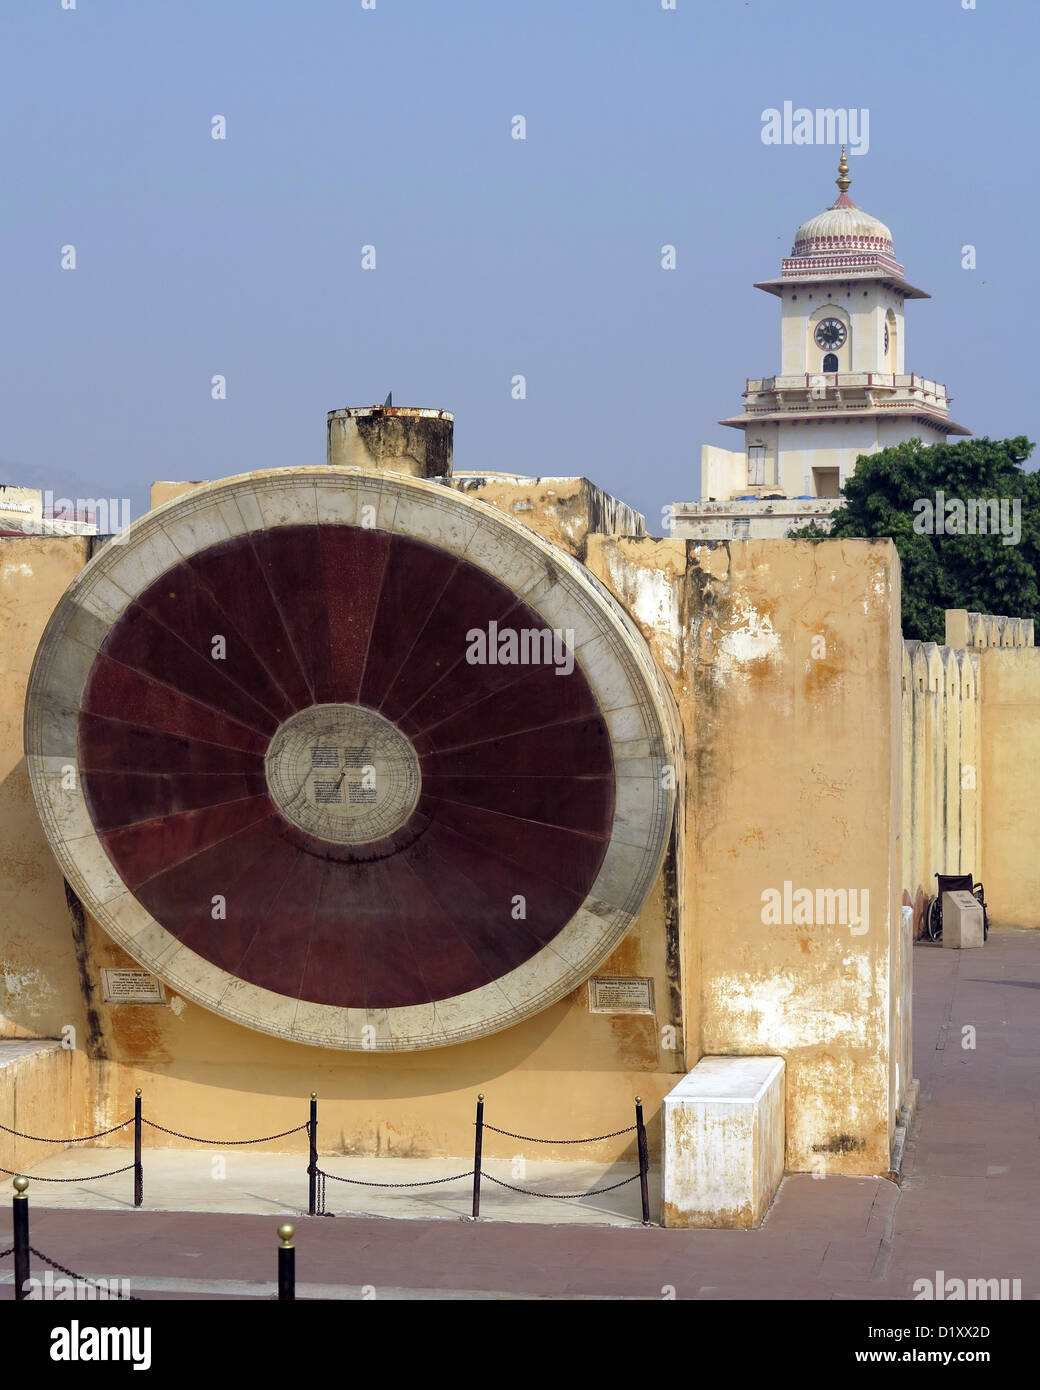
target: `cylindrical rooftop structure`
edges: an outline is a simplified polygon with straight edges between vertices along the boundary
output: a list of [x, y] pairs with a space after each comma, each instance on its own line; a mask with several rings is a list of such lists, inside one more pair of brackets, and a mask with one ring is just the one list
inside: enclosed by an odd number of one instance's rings
[[451, 476], [454, 416], [447, 411], [385, 405], [329, 411], [327, 419], [327, 464], [381, 469], [418, 478], [446, 477]]

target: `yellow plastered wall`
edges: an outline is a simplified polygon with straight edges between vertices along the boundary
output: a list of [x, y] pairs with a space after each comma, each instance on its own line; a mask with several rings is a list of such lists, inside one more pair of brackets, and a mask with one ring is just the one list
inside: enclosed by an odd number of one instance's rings
[[1040, 928], [1040, 855], [1037, 851], [1037, 830], [1040, 823], [1040, 649], [1030, 646], [1013, 647], [988, 647], [979, 651], [980, 677], [982, 844], [981, 868], [991, 924]]
[[203, 485], [201, 481], [184, 482], [168, 481], [158, 481], [151, 484], [150, 495], [150, 507], [153, 509], [166, 502], [186, 494]]
[[[46, 622], [65, 589], [86, 561], [89, 541], [81, 537], [49, 538], [26, 536], [0, 538], [0, 636], [3, 652], [0, 675], [0, 1076], [0, 1121], [10, 1128], [50, 1137], [97, 1130], [84, 1049], [91, 1039], [89, 1002], [81, 991], [78, 961], [86, 947], [67, 911], [64, 885], [37, 815], [24, 762], [22, 721], [26, 686], [35, 651]], [[37, 1144], [0, 1132], [0, 1167], [16, 1170], [50, 1155], [58, 1146]], [[34, 1048], [25, 1040], [54, 1039], [52, 1048]], [[60, 1039], [74, 1046], [57, 1046]]]
[[81, 1043], [86, 1035], [86, 1002], [79, 992], [77, 954], [79, 947], [67, 909], [63, 881], [48, 844], [33, 799], [23, 754], [23, 712], [29, 672], [43, 630], [62, 594], [86, 562], [89, 541], [82, 537], [53, 538], [26, 536], [0, 538], [0, 636], [4, 655], [0, 668], [0, 1038], [60, 1038], [64, 1027], [73, 1026]]
[[902, 707], [905, 776], [902, 823], [902, 884], [915, 909], [915, 926], [920, 935], [927, 905], [935, 890], [935, 873], [971, 873], [984, 883], [991, 923], [1029, 927], [1040, 926], [1036, 892], [1037, 874], [1033, 829], [1040, 804], [1037, 777], [1036, 717], [1040, 702], [1040, 650], [1034, 647], [1033, 620], [949, 609], [946, 615], [946, 646], [909, 641], [904, 644]]
[[915, 909], [915, 928], [920, 936], [928, 899], [935, 895], [935, 873], [981, 873], [980, 846], [980, 789], [982, 777], [979, 731], [979, 657], [975, 652], [908, 640], [903, 646], [903, 738], [906, 761], [902, 833], [902, 886]]
[[964, 866], [981, 865], [981, 827], [979, 781], [980, 774], [979, 703], [979, 663], [971, 652], [957, 651], [957, 660], [959, 683], [958, 709], [960, 726], [960, 757], [959, 778], [954, 778], [959, 808], [960, 862]]
[[[690, 1056], [696, 1027], [701, 1055], [780, 1054], [787, 1062], [787, 1165], [790, 1169], [853, 1173], [887, 1171], [895, 1113], [910, 1077], [896, 1072], [901, 1040], [893, 1031], [909, 1020], [909, 973], [897, 965], [902, 756], [899, 558], [890, 542], [681, 542], [600, 537], [590, 544], [588, 563], [634, 615], [672, 686], [686, 733], [687, 870], [683, 884], [683, 977], [692, 982], [685, 1004]], [[786, 880], [801, 888], [868, 890], [869, 928], [855, 935], [847, 926], [763, 922], [763, 892], [782, 889]]]
[[91, 1122], [93, 1117], [88, 1102], [90, 1087], [89, 1066], [82, 1049], [64, 1047], [59, 1043], [6, 1042], [0, 1044], [0, 1117], [7, 1128], [0, 1131], [0, 1168], [13, 1172], [27, 1169], [64, 1149], [63, 1143], [47, 1143], [21, 1136], [57, 1138], [98, 1132]]

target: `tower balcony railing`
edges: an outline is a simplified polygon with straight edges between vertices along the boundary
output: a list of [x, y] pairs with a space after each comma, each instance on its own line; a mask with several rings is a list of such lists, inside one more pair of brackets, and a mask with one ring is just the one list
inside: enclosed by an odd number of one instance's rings
[[[871, 372], [801, 373], [746, 380], [745, 400], [750, 411], [758, 404], [768, 409], [766, 403], [757, 401], [759, 397], [791, 394], [792, 398], [804, 397], [811, 403], [833, 401], [837, 392], [848, 392], [856, 396], [877, 397], [886, 401], [905, 400], [928, 404], [939, 409], [946, 409], [950, 402], [945, 385], [913, 373], [901, 374], [872, 371]], [[825, 388], [826, 396], [820, 396], [820, 385]]]

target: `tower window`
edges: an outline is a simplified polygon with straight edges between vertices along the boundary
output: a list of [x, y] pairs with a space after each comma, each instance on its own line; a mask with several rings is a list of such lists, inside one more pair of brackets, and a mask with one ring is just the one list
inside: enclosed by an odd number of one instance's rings
[[840, 481], [838, 468], [824, 468], [814, 467], [812, 471], [816, 498], [836, 498], [840, 496]]
[[763, 445], [749, 445], [747, 450], [748, 462], [748, 485], [761, 485], [765, 483], [765, 449]]
[[824, 356], [822, 369], [824, 373], [836, 373], [839, 369], [839, 363], [837, 355], [833, 353], [829, 353]]

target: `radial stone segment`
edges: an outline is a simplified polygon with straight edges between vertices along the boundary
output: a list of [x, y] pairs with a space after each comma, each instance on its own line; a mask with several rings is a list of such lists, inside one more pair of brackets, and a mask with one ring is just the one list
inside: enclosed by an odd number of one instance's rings
[[507, 517], [434, 483], [328, 467], [249, 474], [205, 486], [150, 513], [92, 559], [56, 608], [34, 663], [26, 707], [26, 755], [39, 812], [64, 874], [93, 916], [135, 958], [183, 995], [236, 1022], [305, 1043], [367, 1050], [428, 1048], [473, 1038], [515, 1024], [561, 998], [589, 977], [627, 931], [659, 873], [672, 820], [672, 713], [640, 636], [615, 602], [581, 567]]

